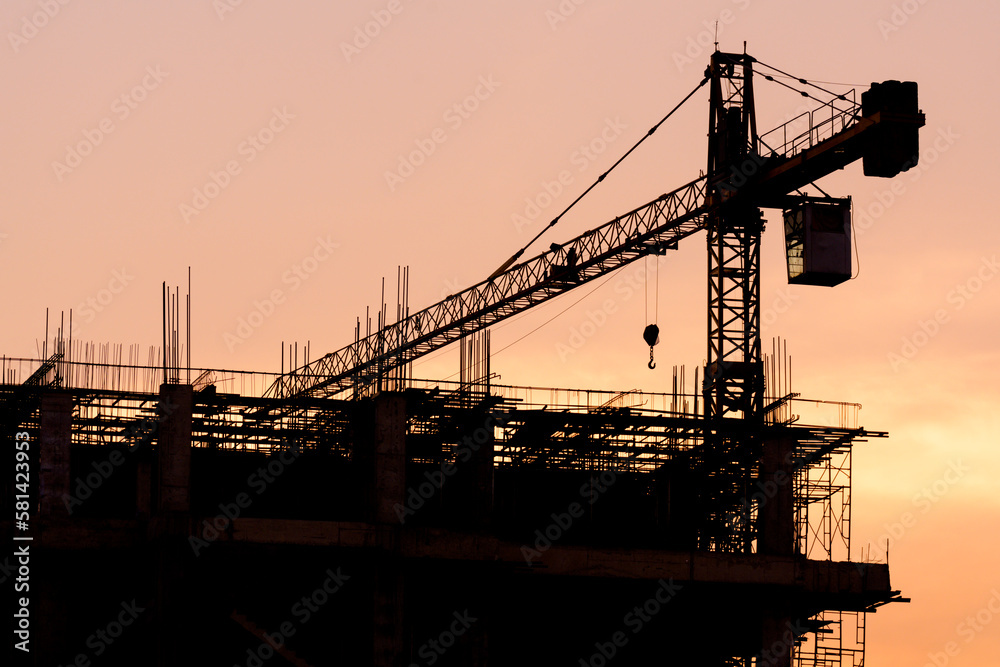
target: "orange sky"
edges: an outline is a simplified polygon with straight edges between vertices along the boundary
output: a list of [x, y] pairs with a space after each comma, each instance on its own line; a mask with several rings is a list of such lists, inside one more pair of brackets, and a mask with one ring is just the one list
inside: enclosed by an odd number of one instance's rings
[[[1, 256], [6, 288], [0, 295], [0, 351], [9, 356], [35, 356], [46, 310], [70, 310], [88, 340], [158, 344], [161, 284], [184, 284], [189, 264], [194, 272], [193, 365], [278, 371], [281, 341], [311, 341], [314, 356], [348, 344], [356, 317], [378, 302], [381, 276], [392, 285], [398, 264], [411, 266], [411, 307], [421, 307], [489, 275], [696, 85], [707, 62], [716, 20], [723, 50], [747, 50], [765, 63], [813, 80], [862, 84], [890, 79], [917, 80], [926, 121], [921, 166], [890, 181], [864, 178], [858, 164], [821, 182], [830, 194], [854, 196], [861, 270], [858, 279], [833, 289], [786, 285], [778, 212], [769, 212], [762, 257], [766, 349], [772, 336], [787, 338], [794, 361], [794, 389], [807, 397], [863, 403], [862, 425], [892, 434], [858, 447], [855, 458], [854, 545], [880, 542], [907, 518], [890, 551], [893, 581], [914, 603], [887, 608], [869, 620], [869, 663], [923, 665], [954, 643], [946, 664], [986, 667], [1000, 654], [1000, 620], [969, 634], [966, 617], [994, 618], [988, 607], [1000, 585], [994, 540], [1000, 526], [997, 475], [996, 313], [1000, 304], [997, 213], [994, 204], [998, 52], [999, 6], [995, 3], [858, 0], [836, 3], [718, 0], [703, 3], [380, 0], [346, 3], [213, 0], [152, 3], [7, 0], [0, 9], [6, 40], [0, 64], [6, 95], [0, 113]], [[540, 330], [493, 358], [502, 383], [666, 391], [671, 364], [699, 365], [705, 356], [705, 251], [699, 235], [671, 254], [660, 275], [658, 369], [650, 373], [644, 346], [645, 303], [632, 266]], [[705, 166], [706, 88], [538, 244], [569, 238], [695, 178]], [[760, 128], [776, 126], [801, 105], [801, 98], [765, 81], [757, 81]], [[493, 350], [507, 346], [577, 300], [582, 294], [564, 297], [494, 331]], [[457, 350], [415, 366], [416, 376], [447, 376], [457, 371]], [[611, 299], [615, 313], [568, 354], [569, 340]], [[243, 338], [237, 327], [257, 310], [267, 315]], [[419, 150], [413, 172], [399, 161]]]

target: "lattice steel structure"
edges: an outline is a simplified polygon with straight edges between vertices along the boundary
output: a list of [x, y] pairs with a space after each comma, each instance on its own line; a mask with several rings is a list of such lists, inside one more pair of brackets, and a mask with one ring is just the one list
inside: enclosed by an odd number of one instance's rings
[[406, 317], [282, 377], [268, 391], [267, 396], [286, 398], [309, 395], [333, 395], [348, 388], [369, 386], [375, 377], [500, 321], [618, 269], [633, 261], [664, 249], [704, 228], [706, 179], [702, 177], [536, 257], [513, 267], [494, 279], [488, 279], [425, 309]]
[[754, 152], [756, 145], [756, 126], [752, 79], [752, 57], [715, 52], [710, 63], [711, 84], [708, 162], [708, 200], [713, 212], [708, 217], [708, 343], [704, 390], [706, 418], [712, 420], [732, 411], [751, 421], [760, 420], [764, 387], [760, 337], [760, 241], [763, 228], [762, 214], [757, 207], [738, 202], [736, 195], [747, 180], [748, 165], [756, 167], [761, 159]]
[[380, 379], [415, 359], [653, 253], [659, 253], [703, 229], [709, 229], [709, 371], [705, 388], [707, 415], [754, 414], [762, 409], [759, 337], [759, 267], [760, 207], [783, 208], [799, 199], [788, 194], [869, 154], [873, 145], [895, 135], [897, 127], [915, 128], [923, 124], [923, 114], [888, 113], [871, 103], [866, 111], [854, 99], [854, 91], [836, 97], [758, 137], [753, 102], [753, 59], [750, 55], [716, 53], [707, 75], [712, 82], [708, 176], [700, 177], [607, 223], [512, 267], [422, 310], [382, 326], [341, 349], [284, 374], [267, 390], [270, 397], [329, 396], [353, 388], [355, 395], [368, 395]]

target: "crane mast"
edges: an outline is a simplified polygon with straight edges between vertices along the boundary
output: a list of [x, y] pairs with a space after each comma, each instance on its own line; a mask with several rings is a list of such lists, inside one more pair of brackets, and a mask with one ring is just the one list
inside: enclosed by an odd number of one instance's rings
[[708, 179], [707, 204], [711, 211], [707, 218], [708, 276], [708, 344], [703, 388], [706, 419], [712, 420], [732, 411], [741, 412], [745, 419], [761, 417], [764, 387], [760, 337], [760, 245], [763, 221], [760, 208], [734, 196], [738, 191], [738, 180], [756, 157], [756, 126], [752, 79], [752, 57], [718, 52], [712, 55], [708, 73], [710, 80], [710, 111], [707, 173]]

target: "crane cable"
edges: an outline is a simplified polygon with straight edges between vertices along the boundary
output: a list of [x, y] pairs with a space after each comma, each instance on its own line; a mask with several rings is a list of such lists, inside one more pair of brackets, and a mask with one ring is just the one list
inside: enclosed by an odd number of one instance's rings
[[[655, 258], [660, 256], [654, 253], [655, 282], [654, 309], [654, 315], [653, 322], [645, 327], [643, 334], [643, 338], [649, 347], [649, 357], [648, 368], [651, 370], [655, 369], [656, 365], [654, 361], [654, 346], [659, 343], [658, 311], [659, 299], [659, 273], [660, 269], [659, 262]], [[646, 271], [645, 282], [645, 290], [644, 295], [646, 311], [646, 321], [649, 322], [648, 312], [649, 308], [648, 285], [649, 281], [648, 262], [648, 257], [644, 259]]]
[[710, 80], [706, 75], [697, 86], [654, 126], [648, 130], [646, 134], [623, 155], [591, 185], [571, 203], [522, 248], [491, 274], [487, 280], [493, 280], [505, 271], [519, 259], [529, 247], [549, 229], [558, 223], [560, 219], [584, 197], [600, 183], [626, 158], [634, 151], [703, 86]]
[[[491, 351], [491, 356], [495, 356], [512, 347], [538, 331], [580, 303], [608, 282], [612, 278], [616, 275], [612, 273], [607, 276], [581, 297], [548, 319], [520, 337], [496, 351]], [[413, 364], [421, 364], [438, 356], [446, 350], [442, 349], [438, 354], [430, 355], [414, 361]], [[460, 372], [456, 372], [446, 377], [441, 380], [449, 380]], [[502, 327], [514, 320], [508, 320], [497, 326]]]
[[[807, 80], [808, 85], [822, 84], [834, 86], [839, 86], [847, 88], [861, 88], [867, 85], [863, 83], [835, 82], [818, 80]], [[798, 81], [802, 80], [801, 79], [792, 75], [776, 74], [777, 77], [791, 79]]]
[[773, 76], [761, 73], [760, 74], [764, 79], [775, 83], [797, 93], [802, 96], [813, 100], [819, 102], [824, 105], [828, 104], [829, 102], [820, 99], [812, 95], [805, 91], [796, 88], [784, 82], [779, 80]]
[[[755, 59], [755, 62], [786, 77], [794, 80], [804, 85], [811, 86], [842, 101], [849, 101], [845, 94], [839, 94], [822, 87], [815, 83], [801, 77], [797, 77], [771, 65]], [[827, 101], [818, 98], [804, 91], [800, 90], [769, 75], [760, 73], [766, 80], [774, 82], [798, 93], [802, 96], [812, 99], [825, 105], [831, 102]]]
[[[709, 77], [705, 76], [700, 83], [658, 122], [635, 144], [606, 171], [589, 187], [558, 215], [539, 233], [521, 249], [499, 268], [490, 275], [489, 280], [493, 279], [510, 267], [543, 233], [553, 226], [577, 203], [599, 183], [653, 133], [684, 104], [703, 86], [709, 81]], [[566, 312], [607, 282], [614, 275], [612, 274], [599, 283], [582, 297], [565, 308], [545, 322], [493, 354], [498, 354], [526, 338]], [[429, 361], [433, 356], [422, 359], [419, 363]], [[658, 298], [658, 282], [657, 284], [657, 300]]]

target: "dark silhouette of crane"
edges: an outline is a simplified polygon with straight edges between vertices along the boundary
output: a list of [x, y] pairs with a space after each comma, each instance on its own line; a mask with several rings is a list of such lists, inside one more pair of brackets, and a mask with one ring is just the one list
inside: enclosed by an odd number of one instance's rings
[[[764, 414], [760, 332], [760, 239], [764, 226], [761, 207], [785, 210], [790, 281], [798, 283], [833, 285], [850, 277], [849, 200], [791, 194], [807, 185], [862, 158], [866, 176], [891, 177], [918, 164], [918, 129], [926, 121], [917, 107], [916, 83], [892, 81], [872, 85], [859, 103], [849, 95], [839, 95], [761, 63], [749, 55], [715, 52], [699, 86], [710, 83], [708, 160], [705, 175], [522, 263], [515, 263], [523, 249], [487, 279], [422, 310], [385, 326], [345, 347], [281, 376], [269, 389], [267, 395], [286, 398], [333, 395], [351, 387], [365, 391], [389, 372], [426, 354], [609, 273], [647, 255], [657, 253], [702, 230], [708, 231], [708, 345], [703, 387], [704, 415], [709, 422], [729, 414], [745, 419], [760, 419]], [[757, 131], [753, 83], [755, 62], [774, 73], [761, 76], [791, 88], [784, 78], [832, 96], [826, 101], [800, 89], [800, 95], [816, 100], [820, 106], [761, 136]], [[821, 236], [839, 235], [833, 271]], [[822, 232], [818, 222], [834, 220], [832, 231]]]

